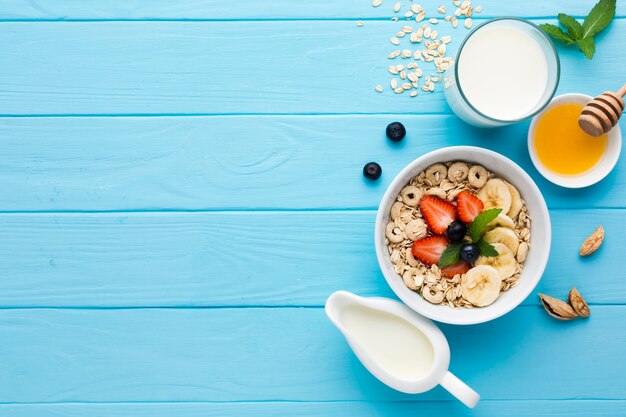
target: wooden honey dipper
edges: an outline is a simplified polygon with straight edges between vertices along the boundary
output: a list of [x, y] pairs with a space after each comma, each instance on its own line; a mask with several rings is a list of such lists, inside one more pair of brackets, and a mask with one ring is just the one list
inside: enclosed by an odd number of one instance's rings
[[617, 93], [611, 92], [605, 92], [591, 100], [584, 108], [578, 119], [578, 123], [582, 130], [592, 136], [597, 137], [611, 130], [617, 123], [623, 112], [625, 105], [624, 101], [622, 97], [626, 94], [626, 83]]

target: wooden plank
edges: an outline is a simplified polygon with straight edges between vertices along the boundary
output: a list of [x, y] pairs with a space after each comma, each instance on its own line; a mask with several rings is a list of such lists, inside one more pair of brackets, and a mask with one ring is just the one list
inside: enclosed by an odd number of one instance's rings
[[[130, 7], [125, 0], [113, 0], [105, 2], [90, 0], [73, 0], [71, 5], [52, 0], [5, 0], [0, 15], [0, 19], [10, 20], [14, 19], [53, 20], [84, 19], [183, 19], [237, 20], [242, 19], [323, 19], [389, 18], [394, 15], [392, 10], [394, 2], [387, 1], [382, 7], [374, 8], [369, 1], [347, 0], [339, 2], [324, 0], [312, 2], [295, 2], [287, 0], [274, 0], [265, 4], [249, 0], [239, 1], [235, 3], [216, 0], [190, 0], [183, 2], [173, 2], [165, 0], [153, 0], [149, 2], [139, 2]], [[482, 17], [507, 16], [532, 17], [555, 16], [561, 11], [572, 15], [585, 16], [591, 7], [590, 2], [582, 0], [570, 1], [565, 5], [536, 0], [520, 2], [486, 1], [473, 3], [483, 5]], [[424, 4], [433, 15], [437, 15], [435, 9], [439, 3]], [[444, 2], [450, 13], [455, 12], [451, 2]], [[618, 8], [617, 13], [623, 12]]]
[[[493, 131], [474, 129], [450, 115], [361, 115], [357, 116], [204, 117], [0, 118], [0, 177], [4, 192], [0, 199], [0, 211], [133, 210], [343, 209], [348, 208], [375, 209], [387, 185], [406, 164], [426, 152], [450, 145], [471, 145], [489, 148], [508, 156], [529, 172], [542, 190], [550, 208], [624, 207], [626, 199], [626, 170], [624, 157], [618, 162], [617, 169], [598, 185], [580, 190], [564, 189], [549, 183], [534, 168], [528, 155], [526, 140], [527, 123]], [[383, 129], [392, 120], [402, 121], [408, 129], [408, 137], [397, 146], [386, 139]], [[362, 178], [362, 165], [372, 160], [379, 162], [385, 171], [380, 181], [373, 184]]]
[[[56, 307], [197, 306], [321, 306], [332, 291], [344, 289], [365, 295], [392, 295], [380, 273], [373, 247], [374, 211], [333, 211], [325, 212], [146, 213], [120, 214], [0, 215], [0, 261], [3, 271], [0, 281], [0, 307], [52, 306]], [[551, 259], [538, 289], [554, 296], [565, 296], [572, 286], [577, 286], [590, 303], [626, 303], [622, 270], [614, 263], [623, 256], [619, 241], [626, 233], [623, 210], [560, 210], [552, 212], [553, 236]], [[599, 252], [588, 258], [578, 257], [578, 246], [600, 222], [607, 231], [605, 244]], [[525, 302], [538, 305], [538, 298], [533, 294]]]
[[[3, 339], [0, 349], [0, 402], [31, 402], [256, 401], [260, 400], [307, 401], [363, 400], [372, 401], [419, 401], [450, 400], [450, 396], [440, 388], [419, 396], [411, 396], [392, 391], [373, 378], [352, 354], [339, 333], [326, 318], [322, 309], [247, 309], [222, 309], [4, 310], [0, 311], [0, 329]], [[623, 332], [626, 306], [595, 306], [590, 319], [564, 323], [550, 317], [538, 306], [522, 307], [494, 322], [476, 326], [441, 326], [450, 341], [452, 355], [451, 370], [481, 393], [484, 400], [522, 399], [626, 399], [624, 380], [626, 361], [618, 360], [626, 355], [626, 338]]]
[[320, 417], [350, 415], [369, 417], [412, 415], [423, 417], [453, 415], [459, 417], [480, 415], [482, 417], [572, 417], [623, 417], [626, 406], [626, 400], [591, 400], [543, 401], [529, 400], [499, 401], [481, 401], [473, 411], [453, 401], [437, 402], [286, 402], [202, 403], [98, 403], [46, 404], [24, 404], [0, 405], [0, 411], [4, 417], [37, 415], [39, 417], [79, 417], [83, 416], [118, 417], [170, 417], [175, 415], [189, 417], [257, 416], [262, 415], [270, 415], [276, 417]]
[[[164, 114], [371, 113], [440, 113], [449, 111], [441, 91], [412, 98], [391, 93], [379, 94], [373, 90], [376, 84], [387, 86], [389, 81], [387, 54], [393, 49], [388, 39], [401, 27], [402, 22], [372, 21], [360, 28], [352, 21], [162, 22], [152, 22], [72, 22], [3, 23], [0, 27], [0, 54], [3, 64], [3, 75], [0, 79], [0, 107], [5, 115], [86, 114]], [[599, 37], [594, 62], [587, 61], [573, 48], [559, 50], [562, 61], [561, 92], [577, 91], [594, 94], [614, 88], [623, 81], [613, 68], [619, 68], [625, 58], [621, 44], [626, 34], [626, 20], [618, 20]], [[455, 32], [455, 41], [450, 44], [450, 56], [467, 31], [463, 28], [448, 29]]]

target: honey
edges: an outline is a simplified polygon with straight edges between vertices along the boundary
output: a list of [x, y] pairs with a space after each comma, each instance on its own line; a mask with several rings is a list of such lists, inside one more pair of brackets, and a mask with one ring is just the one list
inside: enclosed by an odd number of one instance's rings
[[537, 123], [534, 135], [534, 146], [538, 158], [547, 169], [557, 174], [564, 175], [575, 175], [582, 174], [594, 167], [602, 158], [607, 148], [608, 139], [606, 133], [599, 137], [590, 136], [579, 127], [577, 120], [583, 108], [581, 104], [566, 103], [557, 105], [546, 112]]

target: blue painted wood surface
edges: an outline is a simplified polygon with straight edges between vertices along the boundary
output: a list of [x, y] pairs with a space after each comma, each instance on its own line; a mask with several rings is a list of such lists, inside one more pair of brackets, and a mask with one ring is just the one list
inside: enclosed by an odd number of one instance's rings
[[[620, 263], [626, 245], [626, 175], [623, 161], [606, 180], [585, 190], [564, 190], [545, 182], [531, 165], [525, 146], [527, 123], [488, 132], [468, 127], [451, 115], [441, 92], [414, 98], [373, 92], [373, 85], [387, 83], [388, 36], [403, 23], [391, 23], [391, 3], [375, 10], [368, 1], [173, 1], [5, 0], [0, 7], [0, 239], [0, 416], [217, 416], [234, 415], [317, 416], [341, 415], [382, 416], [626, 416], [626, 285]], [[386, 186], [402, 167], [421, 154], [447, 145], [481, 145], [505, 154], [525, 168], [544, 192], [552, 216], [554, 241], [548, 269], [537, 290], [562, 297], [576, 285], [591, 303], [592, 318], [569, 323], [556, 322], [542, 311], [535, 292], [517, 310], [493, 322], [472, 327], [441, 326], [451, 342], [453, 371], [483, 394], [483, 401], [470, 412], [439, 388], [420, 396], [401, 395], [380, 384], [363, 369], [321, 310], [325, 299], [333, 290], [346, 289], [365, 295], [392, 296], [377, 267], [372, 244], [375, 209]], [[618, 18], [598, 40], [596, 58], [590, 63], [573, 49], [560, 48], [562, 76], [559, 92], [599, 93], [624, 83], [626, 13], [618, 0]], [[486, 0], [478, 21], [507, 14], [551, 22], [559, 11], [583, 17], [595, 0], [503, 2]], [[608, 231], [605, 246], [589, 260], [576, 255], [580, 242], [599, 223]], [[393, 146], [384, 137], [384, 126], [393, 119], [404, 122], [409, 132], [405, 142]], [[370, 159], [380, 161], [385, 173], [378, 184], [362, 180], [361, 166]], [[454, 51], [466, 30], [458, 28], [449, 47]], [[433, 11], [440, 2], [422, 3]]]

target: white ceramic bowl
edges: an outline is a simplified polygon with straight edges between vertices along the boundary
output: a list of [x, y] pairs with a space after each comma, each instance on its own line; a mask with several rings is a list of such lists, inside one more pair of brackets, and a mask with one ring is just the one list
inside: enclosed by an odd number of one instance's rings
[[[506, 314], [520, 304], [533, 290], [541, 278], [548, 260], [551, 242], [551, 225], [546, 203], [539, 189], [527, 173], [511, 160], [495, 152], [477, 147], [460, 146], [440, 149], [426, 154], [413, 161], [396, 176], [384, 194], [377, 213], [375, 229], [375, 247], [379, 264], [386, 280], [396, 295], [407, 305], [419, 314], [440, 322], [465, 325], [486, 322]], [[514, 185], [525, 200], [531, 219], [531, 248], [527, 256], [518, 286], [505, 292], [492, 304], [486, 307], [469, 309], [461, 308], [457, 309], [444, 305], [435, 305], [428, 302], [418, 294], [405, 286], [401, 277], [394, 270], [385, 241], [385, 227], [389, 220], [391, 206], [396, 200], [398, 194], [411, 178], [435, 163], [459, 160], [482, 165], [493, 173]]]
[[531, 159], [537, 170], [548, 180], [557, 185], [568, 188], [580, 188], [589, 186], [598, 182], [608, 175], [615, 166], [618, 160], [621, 151], [622, 139], [620, 127], [617, 125], [609, 131], [607, 149], [601, 160], [592, 168], [583, 174], [572, 176], [557, 174], [547, 169], [538, 158], [534, 144], [534, 133], [539, 119], [550, 109], [559, 104], [568, 103], [577, 103], [585, 106], [593, 97], [584, 94], [572, 93], [556, 96], [545, 109], [533, 118], [528, 133], [528, 148]]

